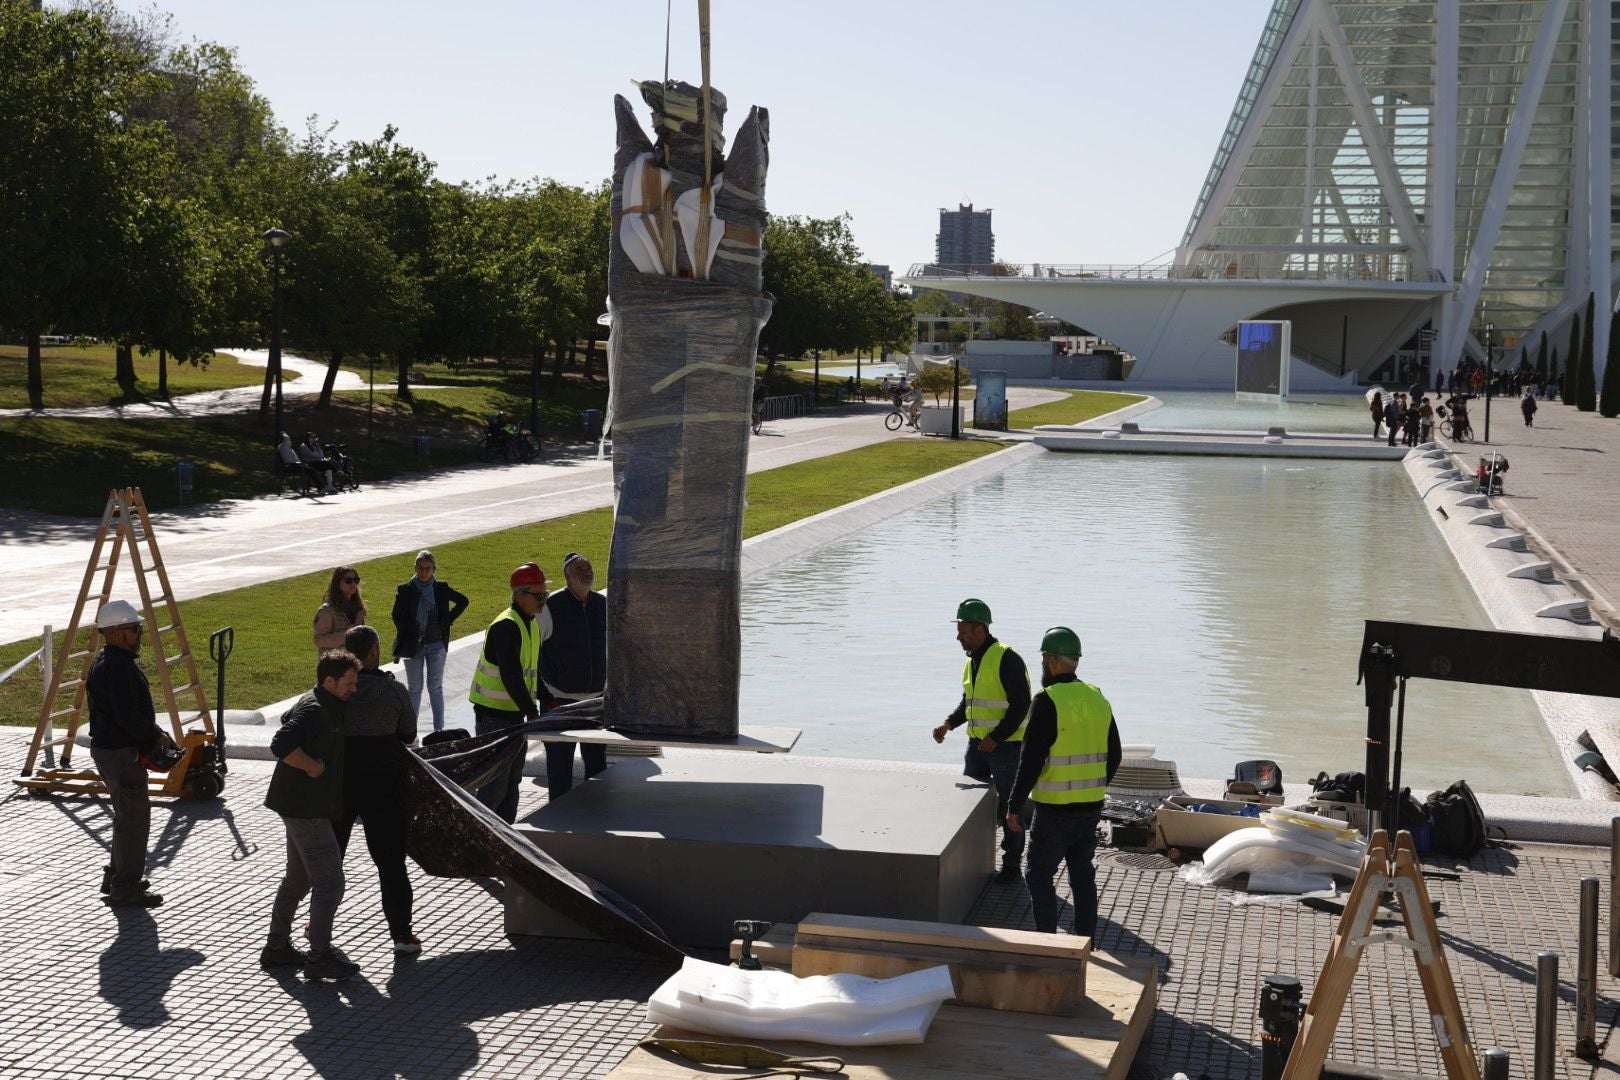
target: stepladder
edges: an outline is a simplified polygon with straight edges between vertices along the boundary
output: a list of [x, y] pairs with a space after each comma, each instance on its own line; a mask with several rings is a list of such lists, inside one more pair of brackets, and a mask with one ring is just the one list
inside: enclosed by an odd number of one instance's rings
[[[99, 771], [73, 763], [84, 751], [78, 745], [79, 732], [89, 721], [88, 683], [102, 641], [95, 614], [113, 598], [121, 564], [127, 564], [132, 581], [120, 587], [125, 596], [136, 593], [145, 631], [141, 649], [149, 677], [157, 729], [167, 731], [181, 755], [165, 770], [155, 747], [141, 752], [149, 770], [149, 793], [158, 796], [211, 799], [223, 792], [226, 764], [197, 666], [140, 488], [112, 489], [93, 542], [91, 554], [45, 689], [42, 708], [17, 785], [33, 793], [106, 793]], [[36, 769], [42, 752], [55, 748], [60, 764]]]
[[[1387, 945], [1410, 951], [1416, 964], [1428, 1011], [1427, 1022], [1414, 1016], [1413, 1027], [1433, 1030], [1449, 1080], [1480, 1080], [1480, 1070], [1439, 935], [1417, 852], [1409, 832], [1399, 831], [1393, 843], [1385, 829], [1374, 832], [1344, 909], [1283, 1072], [1283, 1080], [1319, 1080], [1341, 1015], [1355, 988], [1356, 974], [1365, 950], [1372, 945]], [[1387, 901], [1398, 906], [1404, 930], [1378, 928], [1375, 917]]]

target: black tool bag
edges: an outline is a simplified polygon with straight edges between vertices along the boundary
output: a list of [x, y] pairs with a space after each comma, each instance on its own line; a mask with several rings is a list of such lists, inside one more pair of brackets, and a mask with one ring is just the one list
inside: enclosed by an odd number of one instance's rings
[[1469, 858], [1487, 845], [1484, 816], [1476, 798], [1466, 781], [1460, 780], [1443, 790], [1430, 793], [1425, 803], [1432, 827], [1430, 844], [1433, 851], [1461, 858]]

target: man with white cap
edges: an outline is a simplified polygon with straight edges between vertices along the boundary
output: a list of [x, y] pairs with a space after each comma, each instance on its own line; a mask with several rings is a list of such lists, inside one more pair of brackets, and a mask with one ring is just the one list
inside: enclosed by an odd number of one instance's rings
[[90, 714], [91, 755], [111, 798], [113, 822], [110, 863], [103, 869], [101, 889], [109, 906], [155, 907], [162, 903], [162, 896], [148, 890], [144, 870], [149, 836], [150, 812], [147, 771], [141, 760], [142, 750], [159, 745], [173, 746], [172, 740], [158, 728], [149, 682], [137, 663], [145, 620], [131, 603], [118, 599], [100, 606], [95, 622], [104, 644], [91, 664], [86, 684], [86, 698]]

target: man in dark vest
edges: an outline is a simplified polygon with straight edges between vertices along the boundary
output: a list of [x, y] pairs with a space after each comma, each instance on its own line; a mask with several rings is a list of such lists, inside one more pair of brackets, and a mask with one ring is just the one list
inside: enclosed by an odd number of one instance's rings
[[1056, 933], [1058, 905], [1054, 881], [1059, 864], [1067, 862], [1075, 911], [1072, 933], [1089, 937], [1095, 934], [1098, 907], [1092, 861], [1106, 788], [1122, 761], [1122, 748], [1110, 704], [1097, 688], [1078, 680], [1075, 674], [1081, 653], [1080, 640], [1073, 630], [1061, 626], [1048, 629], [1041, 642], [1043, 688], [1033, 699], [1007, 823], [1009, 828], [1020, 831], [1026, 826], [1021, 810], [1027, 797], [1035, 803], [1026, 880], [1037, 931]]
[[[542, 647], [540, 671], [547, 696], [562, 703], [600, 698], [605, 688], [607, 599], [601, 592], [593, 591], [594, 571], [591, 562], [579, 552], [570, 552], [562, 562], [566, 587], [549, 595], [542, 618]], [[555, 800], [568, 793], [573, 785], [574, 741], [547, 741], [545, 745], [549, 798]], [[606, 769], [606, 752], [603, 744], [586, 742], [579, 746], [588, 779]]]

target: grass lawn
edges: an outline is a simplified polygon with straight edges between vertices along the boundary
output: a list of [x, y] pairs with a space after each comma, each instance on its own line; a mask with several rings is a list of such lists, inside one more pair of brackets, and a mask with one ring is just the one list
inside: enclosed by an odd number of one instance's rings
[[[157, 399], [158, 359], [156, 351], [144, 356], [137, 351], [132, 358], [137, 379], [135, 395], [126, 397], [114, 379], [115, 363], [113, 344], [53, 346], [41, 348], [45, 405], [46, 409], [129, 404]], [[228, 355], [214, 354], [205, 365], [168, 361], [168, 387], [171, 397], [187, 393], [262, 384], [264, 369], [243, 365]], [[0, 345], [0, 408], [27, 408], [26, 371], [26, 349], [21, 345]], [[289, 371], [285, 378], [297, 377]]]
[[[309, 629], [331, 571], [323, 567], [307, 575], [211, 595], [181, 603], [182, 616], [212, 703], [216, 674], [206, 654], [208, 634], [225, 624], [236, 627], [236, 647], [228, 668], [227, 707], [258, 707], [288, 696], [310, 685], [315, 655]], [[409, 576], [416, 550], [431, 545], [438, 559], [441, 577], [473, 599], [457, 635], [477, 632], [497, 614], [508, 598], [507, 578], [511, 567], [533, 559], [559, 582], [561, 558], [572, 549], [592, 554], [602, 582], [607, 577], [612, 510], [602, 509], [439, 545], [429, 536], [413, 537], [401, 552], [361, 563], [362, 592], [370, 604], [370, 621], [384, 631], [384, 649], [392, 642], [388, 616], [394, 586]], [[825, 458], [790, 465], [750, 476], [744, 533], [749, 537], [1003, 448], [1002, 444], [980, 440], [902, 440], [881, 443]], [[0, 686], [0, 723], [30, 726], [37, 722], [42, 693], [38, 666], [30, 665]], [[38, 647], [37, 639], [0, 646], [0, 671]]]
[[1067, 392], [1067, 396], [1063, 399], [1011, 411], [1009, 415], [1009, 427], [1016, 429], [1029, 429], [1042, 424], [1076, 424], [1146, 399], [1143, 395], [1083, 390]]

